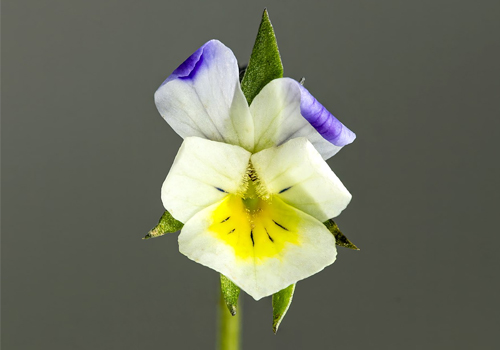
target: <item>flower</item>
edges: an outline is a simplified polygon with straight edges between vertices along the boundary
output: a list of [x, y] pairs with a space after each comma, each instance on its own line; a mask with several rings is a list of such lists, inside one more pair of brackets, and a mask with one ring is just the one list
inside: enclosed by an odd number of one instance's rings
[[351, 195], [324, 161], [354, 140], [355, 135], [333, 116], [299, 83], [289, 78], [275, 79], [265, 86], [249, 106], [240, 87], [237, 61], [230, 49], [218, 41], [212, 39], [195, 52], [166, 79], [155, 94], [155, 101], [160, 114], [184, 140], [162, 188], [162, 202], [174, 218], [184, 223], [179, 238], [179, 250], [186, 256], [225, 275], [256, 300], [274, 293], [321, 270], [334, 262], [336, 255], [335, 238], [322, 222], [339, 215], [351, 200]]

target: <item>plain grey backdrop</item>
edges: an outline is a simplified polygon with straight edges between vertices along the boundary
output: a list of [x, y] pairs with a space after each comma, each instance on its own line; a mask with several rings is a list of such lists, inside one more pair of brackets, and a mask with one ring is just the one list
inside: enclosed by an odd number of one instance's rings
[[257, 302], [244, 295], [244, 349], [499, 349], [499, 191], [500, 3], [496, 1], [370, 1], [259, 1], [3, 0], [2, 13], [2, 349], [212, 349], [215, 339], [218, 274], [179, 254], [176, 233], [148, 241], [140, 240], [163, 213], [159, 190], [182, 141], [160, 117], [153, 102], [153, 92], [180, 63], [206, 41], [216, 37], [232, 49], [242, 65], [248, 60], [264, 6], [269, 8], [287, 77], [306, 78], [306, 86], [328, 109], [357, 134], [357, 139], [328, 162], [353, 195], [353, 201], [337, 220], [345, 234], [362, 249], [358, 252], [340, 248], [336, 264], [298, 284], [294, 301], [276, 337], [272, 334], [270, 298]]

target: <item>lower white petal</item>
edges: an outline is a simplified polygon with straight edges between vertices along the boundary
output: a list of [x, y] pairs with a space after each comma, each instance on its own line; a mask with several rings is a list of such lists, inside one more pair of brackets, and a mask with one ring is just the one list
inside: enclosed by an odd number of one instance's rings
[[276, 195], [291, 205], [322, 221], [338, 216], [351, 200], [351, 195], [311, 143], [306, 138], [295, 138], [278, 147], [271, 147], [251, 156], [251, 161], [265, 193], [269, 195]]
[[184, 140], [167, 177], [162, 186], [161, 196], [164, 206], [178, 221], [185, 222], [195, 214], [201, 210], [225, 197], [229, 193], [236, 193], [243, 190], [245, 177], [249, 159], [251, 154], [241, 147], [194, 137], [189, 137]]
[[209, 267], [225, 275], [256, 300], [273, 294], [286, 287], [318, 272], [335, 261], [336, 254], [335, 239], [322, 223], [309, 215], [288, 205], [276, 197], [261, 203], [259, 211], [250, 214], [240, 196], [228, 195], [224, 200], [212, 205], [193, 216], [184, 226], [179, 237], [180, 251], [194, 261]]

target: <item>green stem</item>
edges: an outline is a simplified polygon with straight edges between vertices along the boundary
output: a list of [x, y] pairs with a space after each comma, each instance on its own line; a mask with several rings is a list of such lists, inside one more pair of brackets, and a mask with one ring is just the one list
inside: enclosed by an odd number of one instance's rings
[[232, 316], [227, 307], [221, 292], [219, 303], [218, 311], [219, 321], [218, 350], [240, 350], [240, 330], [241, 308], [241, 299], [238, 306], [238, 310], [235, 316]]

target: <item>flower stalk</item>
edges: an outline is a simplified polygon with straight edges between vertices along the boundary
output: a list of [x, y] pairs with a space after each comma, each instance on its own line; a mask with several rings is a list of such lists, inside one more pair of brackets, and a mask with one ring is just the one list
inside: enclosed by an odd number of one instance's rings
[[234, 316], [229, 312], [222, 292], [221, 291], [218, 305], [218, 333], [217, 350], [240, 350], [240, 340], [241, 318], [241, 301], [240, 301], [238, 311]]

